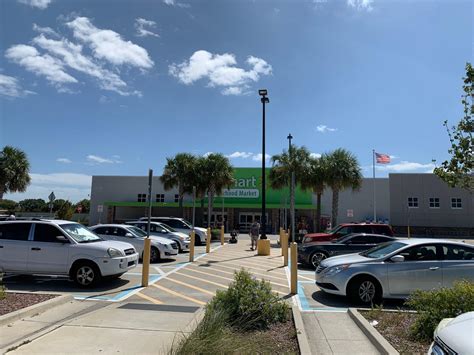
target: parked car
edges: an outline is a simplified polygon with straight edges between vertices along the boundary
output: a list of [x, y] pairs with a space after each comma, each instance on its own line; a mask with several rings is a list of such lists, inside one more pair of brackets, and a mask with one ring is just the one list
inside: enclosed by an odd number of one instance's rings
[[[192, 230], [192, 224], [182, 218], [172, 217], [151, 217], [151, 221], [156, 222], [163, 223], [177, 231], [185, 234], [189, 236]], [[207, 232], [208, 231], [204, 228], [194, 226], [196, 238], [196, 245], [201, 245], [206, 242]], [[139, 221], [147, 220], [149, 217], [142, 217]]]
[[462, 280], [474, 281], [474, 247], [466, 243], [435, 239], [400, 239], [395, 241], [382, 244], [367, 251], [359, 253], [332, 257], [322, 261], [316, 270], [316, 285], [328, 293], [349, 296], [355, 300], [367, 304], [378, 302], [383, 298], [406, 298], [415, 290], [429, 290], [444, 287], [451, 287], [455, 281]]
[[[173, 241], [177, 243], [179, 252], [188, 251], [190, 243], [190, 237], [183, 233], [176, 231], [172, 231], [169, 227], [164, 224], [157, 222], [150, 222], [150, 234], [156, 236], [166, 238]], [[147, 221], [130, 221], [125, 223], [127, 224], [135, 226], [144, 231], [147, 231]]]
[[455, 318], [446, 318], [441, 321], [434, 332], [434, 340], [430, 347], [428, 354], [431, 355], [449, 355], [453, 354], [464, 355], [470, 355], [474, 354], [474, 312], [468, 312], [458, 316]]
[[334, 256], [354, 253], [364, 251], [370, 249], [379, 244], [395, 240], [395, 238], [383, 235], [361, 233], [359, 234], [352, 234], [327, 242], [320, 242], [306, 243], [298, 247], [298, 261], [301, 263], [312, 266], [316, 268], [323, 259]]
[[394, 233], [390, 225], [385, 224], [365, 223], [345, 223], [337, 226], [327, 233], [310, 233], [305, 235], [303, 239], [303, 243], [309, 243], [317, 241], [329, 241], [347, 235], [357, 233], [377, 234], [381, 235], [394, 236]]
[[[139, 254], [141, 259], [143, 260], [144, 240], [148, 235], [141, 229], [131, 225], [109, 224], [104, 224], [91, 227], [90, 229], [106, 240], [113, 240], [127, 242], [133, 245]], [[150, 260], [152, 262], [157, 262], [162, 259], [172, 258], [178, 254], [178, 244], [172, 240], [156, 236], [150, 236], [151, 241]]]
[[19, 274], [69, 275], [79, 286], [86, 287], [94, 286], [104, 277], [118, 277], [138, 264], [138, 254], [132, 244], [115, 241], [106, 241], [82, 225], [71, 221], [55, 220], [25, 220], [23, 221], [8, 221], [0, 222], [0, 272]]

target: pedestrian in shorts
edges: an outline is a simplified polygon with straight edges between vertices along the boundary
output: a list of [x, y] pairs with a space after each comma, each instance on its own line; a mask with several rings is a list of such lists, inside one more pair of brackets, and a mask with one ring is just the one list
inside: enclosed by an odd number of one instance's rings
[[250, 227], [251, 246], [251, 250], [255, 250], [257, 246], [258, 237], [259, 237], [260, 224], [256, 221], [254, 221]]

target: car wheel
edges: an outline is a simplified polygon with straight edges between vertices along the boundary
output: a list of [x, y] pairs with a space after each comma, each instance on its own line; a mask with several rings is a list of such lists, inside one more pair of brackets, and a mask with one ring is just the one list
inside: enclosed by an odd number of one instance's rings
[[158, 249], [156, 247], [152, 246], [150, 252], [150, 261], [151, 263], [155, 263], [159, 261], [160, 259], [160, 253]]
[[319, 251], [318, 251], [311, 254], [310, 261], [311, 265], [316, 268], [318, 267], [321, 261], [327, 258], [327, 254], [323, 252]]
[[199, 246], [203, 245], [203, 243], [200, 236], [196, 234], [195, 237], [195, 245]]
[[100, 271], [98, 267], [94, 264], [90, 262], [86, 262], [77, 265], [74, 269], [72, 274], [75, 282], [81, 287], [92, 287], [100, 281], [101, 277]]
[[370, 277], [360, 277], [350, 283], [349, 288], [349, 296], [355, 301], [367, 305], [380, 303], [382, 298], [382, 290], [380, 284], [374, 278]]

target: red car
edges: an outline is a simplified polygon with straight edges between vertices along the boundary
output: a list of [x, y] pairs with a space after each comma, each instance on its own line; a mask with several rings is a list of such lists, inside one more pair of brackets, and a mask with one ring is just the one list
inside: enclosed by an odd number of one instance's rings
[[356, 233], [378, 234], [381, 235], [394, 236], [394, 233], [390, 225], [385, 224], [365, 223], [345, 223], [339, 225], [334, 228], [328, 233], [314, 233], [306, 234], [303, 239], [303, 243], [320, 242], [325, 241], [329, 241], [349, 234]]

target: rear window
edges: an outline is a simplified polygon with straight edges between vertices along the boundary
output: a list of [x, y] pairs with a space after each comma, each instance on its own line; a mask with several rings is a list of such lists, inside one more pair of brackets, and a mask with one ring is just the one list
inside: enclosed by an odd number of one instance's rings
[[0, 224], [0, 240], [8, 240], [27, 241], [31, 227], [31, 223], [12, 223], [10, 224]]

